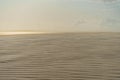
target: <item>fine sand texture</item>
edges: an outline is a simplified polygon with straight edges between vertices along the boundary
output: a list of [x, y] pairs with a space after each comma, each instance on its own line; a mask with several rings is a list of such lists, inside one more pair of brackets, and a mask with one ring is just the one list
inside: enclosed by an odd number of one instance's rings
[[14, 35], [4, 36], [0, 35], [0, 80], [120, 80], [120, 33], [61, 33], [59, 34], [44, 34], [24, 35]]

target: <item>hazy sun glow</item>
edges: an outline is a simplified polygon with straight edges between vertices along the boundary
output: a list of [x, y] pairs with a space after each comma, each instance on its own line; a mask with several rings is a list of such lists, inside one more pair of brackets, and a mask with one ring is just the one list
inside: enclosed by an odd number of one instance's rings
[[27, 34], [42, 34], [44, 32], [0, 32], [0, 35], [14, 35]]

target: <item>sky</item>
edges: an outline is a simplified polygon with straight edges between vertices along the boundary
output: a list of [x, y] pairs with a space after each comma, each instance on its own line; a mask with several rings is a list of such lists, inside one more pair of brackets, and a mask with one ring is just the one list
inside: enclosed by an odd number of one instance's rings
[[120, 0], [0, 0], [0, 31], [6, 31], [4, 32], [15, 31], [28, 31], [47, 32], [110, 32], [120, 32]]

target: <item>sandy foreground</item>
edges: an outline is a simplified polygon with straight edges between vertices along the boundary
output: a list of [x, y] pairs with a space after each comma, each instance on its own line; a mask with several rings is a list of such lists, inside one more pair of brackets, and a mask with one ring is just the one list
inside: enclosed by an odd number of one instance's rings
[[68, 33], [64, 34], [46, 34], [22, 35], [18, 35], [0, 36], [0, 80], [120, 80], [120, 33]]

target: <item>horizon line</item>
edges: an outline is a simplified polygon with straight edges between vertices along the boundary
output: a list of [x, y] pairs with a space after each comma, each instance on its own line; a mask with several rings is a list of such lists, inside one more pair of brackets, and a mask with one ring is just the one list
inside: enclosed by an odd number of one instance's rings
[[62, 33], [60, 34], [65, 33], [120, 33], [120, 32], [106, 31], [102, 32], [101, 30], [101, 32], [95, 31], [91, 31], [87, 32], [89, 31], [85, 31], [81, 32], [83, 31], [79, 32], [37, 32], [25, 31], [27, 32], [23, 31], [2, 31], [1, 33], [0, 31], [0, 35], [18, 35], [31, 34], [50, 34], [59, 33], [57, 34]]

